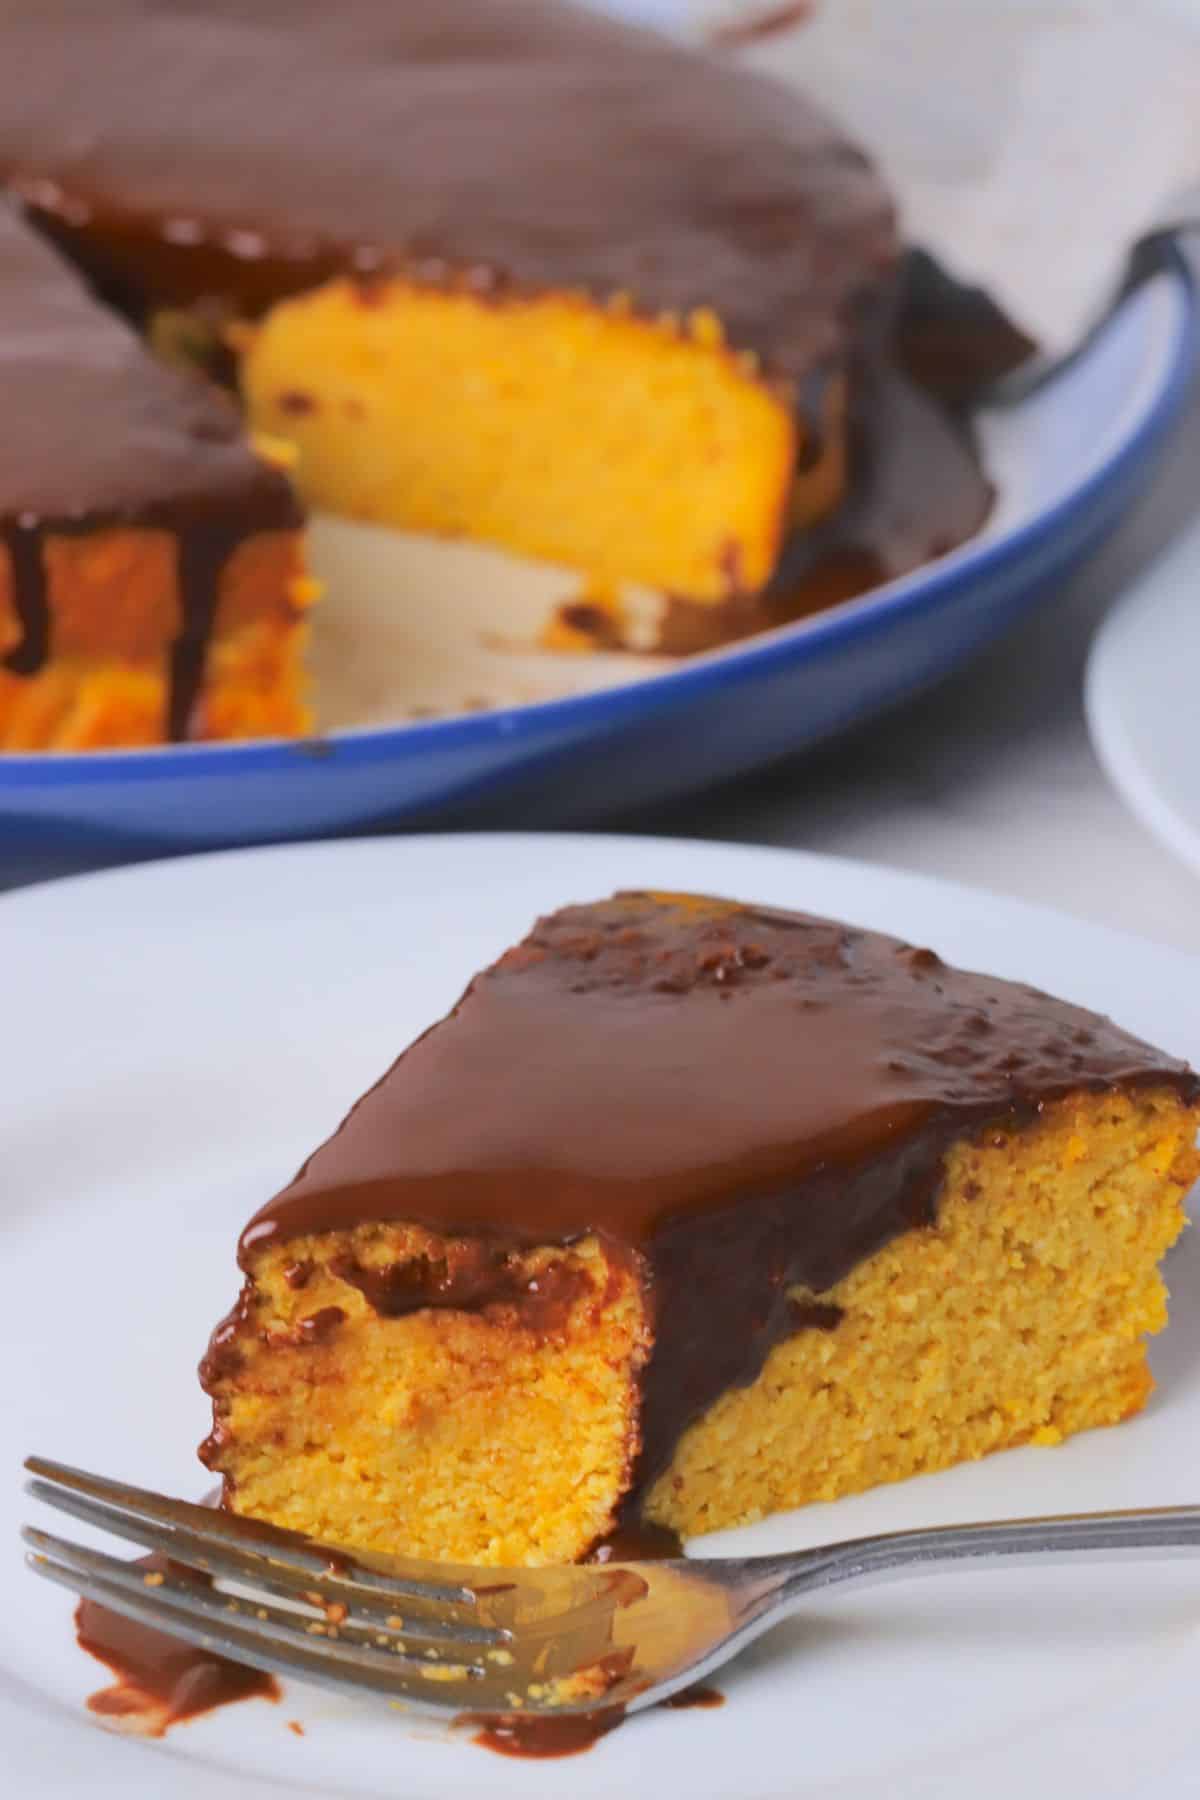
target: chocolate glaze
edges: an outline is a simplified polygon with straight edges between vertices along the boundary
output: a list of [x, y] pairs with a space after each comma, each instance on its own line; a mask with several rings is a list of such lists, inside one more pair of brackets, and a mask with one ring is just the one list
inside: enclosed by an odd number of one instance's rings
[[904, 257], [897, 308], [885, 345], [866, 345], [858, 358], [851, 394], [851, 479], [842, 506], [813, 529], [794, 534], [759, 605], [758, 628], [809, 615], [912, 571], [972, 538], [987, 520], [995, 494], [979, 460], [967, 414], [978, 395], [1025, 360], [1035, 346], [980, 289], [958, 282], [925, 253], [914, 249]]
[[766, 623], [779, 623], [811, 614], [916, 569], [972, 538], [985, 522], [994, 500], [993, 490], [980, 465], [966, 423], [877, 355], [864, 360], [855, 390], [852, 444], [854, 475], [842, 504], [828, 519], [791, 537], [761, 604]]
[[671, 1560], [683, 1557], [684, 1549], [680, 1536], [672, 1528], [660, 1525], [632, 1514], [628, 1514], [590, 1550], [587, 1560], [599, 1564], [640, 1562], [652, 1560]]
[[251, 1324], [253, 1310], [249, 1291], [244, 1287], [231, 1311], [213, 1331], [199, 1369], [200, 1383], [207, 1389], [217, 1382], [235, 1376], [243, 1365], [244, 1359], [239, 1340], [242, 1334]]
[[[24, 514], [21, 518], [0, 519], [0, 544], [7, 550], [17, 622], [21, 634], [16, 646], [3, 657], [3, 666], [18, 674], [33, 674], [42, 666], [48, 654], [49, 620], [40, 522], [34, 516]], [[3, 224], [3, 215], [0, 211], [0, 230]]]
[[712, 306], [738, 348], [757, 351], [776, 374], [796, 379], [839, 356], [886, 281], [897, 251], [890, 200], [862, 154], [794, 91], [723, 61], [555, 0], [439, 0], [436, 6], [396, 5], [384, 0], [207, 0], [203, 7], [170, 0], [41, 0], [37, 7], [8, 9], [0, 71], [0, 174], [53, 223], [60, 238], [148, 307], [220, 296], [251, 313], [332, 273], [400, 270], [439, 285], [458, 278], [479, 292], [579, 289], [602, 298], [622, 291], [648, 314]]
[[320, 1343], [330, 1337], [345, 1320], [346, 1315], [343, 1309], [337, 1306], [329, 1306], [320, 1309], [316, 1312], [301, 1319], [296, 1328], [297, 1334], [302, 1342], [309, 1344]]
[[894, 339], [896, 360], [916, 385], [955, 409], [969, 405], [981, 386], [997, 380], [1023, 363], [1036, 350], [1035, 342], [1010, 319], [982, 289], [959, 281], [923, 250], [908, 250], [903, 264], [901, 304]]
[[718, 1690], [705, 1684], [697, 1684], [683, 1690], [660, 1703], [665, 1707], [672, 1709], [712, 1709], [722, 1706], [725, 1702], [725, 1696]]
[[[475, 1728], [473, 1743], [505, 1756], [539, 1760], [575, 1755], [590, 1750], [600, 1739], [625, 1722], [626, 1706], [618, 1705], [566, 1716], [515, 1714], [501, 1716], [461, 1715], [455, 1722], [459, 1727]], [[723, 1705], [725, 1698], [717, 1689], [698, 1683], [659, 1703], [667, 1709], [712, 1709]]]
[[642, 1380], [641, 1453], [631, 1483], [635, 1499], [667, 1464], [682, 1431], [728, 1389], [753, 1381], [773, 1344], [798, 1329], [837, 1329], [836, 1309], [820, 1296], [896, 1235], [935, 1220], [943, 1155], [954, 1138], [1027, 1122], [1047, 1102], [1075, 1091], [1162, 1084], [1191, 1103], [1200, 1091], [1193, 1072], [1096, 1015], [1023, 986], [948, 968], [930, 951], [816, 917], [687, 896], [632, 894], [554, 914], [474, 981], [450, 1016], [414, 1044], [243, 1233], [239, 1259], [249, 1271], [259, 1251], [297, 1236], [390, 1219], [482, 1241], [498, 1269], [513, 1245], [569, 1243], [593, 1232], [646, 1269], [655, 1320], [655, 1346]]
[[531, 1276], [510, 1247], [475, 1240], [448, 1246], [445, 1257], [411, 1259], [395, 1265], [363, 1267], [350, 1253], [333, 1259], [329, 1267], [334, 1274], [359, 1289], [377, 1314], [391, 1318], [427, 1308], [474, 1312], [488, 1306], [509, 1305], [519, 1309], [523, 1327], [549, 1335], [562, 1328], [577, 1301], [592, 1290], [588, 1275], [563, 1261], [551, 1263]]
[[45, 539], [114, 524], [166, 529], [178, 539], [180, 626], [172, 654], [171, 734], [182, 737], [202, 671], [222, 567], [236, 545], [258, 531], [298, 527], [301, 512], [285, 478], [252, 453], [231, 402], [207, 383], [157, 362], [122, 320], [91, 296], [76, 274], [8, 207], [0, 203], [0, 414], [13, 425], [0, 436], [0, 540], [9, 552], [21, 638], [3, 665], [24, 675], [36, 672], [53, 649], [43, 553]]
[[[115, 1612], [98, 1603], [84, 1599], [75, 1610], [76, 1632], [80, 1646], [112, 1670], [118, 1680], [88, 1698], [88, 1710], [144, 1737], [162, 1737], [169, 1727], [238, 1700], [255, 1697], [279, 1700], [281, 1691], [274, 1678]], [[208, 1578], [152, 1555], [139, 1561], [149, 1574], [171, 1567], [175, 1576], [188, 1575], [200, 1584]]]

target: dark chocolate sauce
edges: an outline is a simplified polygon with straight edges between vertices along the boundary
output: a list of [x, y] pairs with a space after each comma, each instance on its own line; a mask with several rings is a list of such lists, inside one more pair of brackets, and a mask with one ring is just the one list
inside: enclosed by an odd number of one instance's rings
[[576, 1755], [591, 1749], [595, 1743], [622, 1723], [625, 1716], [625, 1707], [614, 1707], [583, 1714], [573, 1714], [558, 1718], [543, 1715], [535, 1717], [514, 1714], [501, 1717], [462, 1715], [456, 1722], [460, 1727], [475, 1728], [472, 1742], [504, 1756], [528, 1759], [552, 1759]]
[[618, 621], [609, 609], [586, 599], [578, 599], [565, 602], [556, 609], [556, 619], [568, 631], [580, 633], [588, 639], [591, 648], [615, 650], [623, 647]]
[[[668, 603], [660, 647], [680, 655], [826, 609], [910, 571], [975, 534], [992, 499], [968, 436], [882, 364], [894, 363], [960, 412], [975, 387], [1031, 348], [994, 307], [917, 255], [901, 264], [889, 198], [865, 158], [792, 89], [730, 63], [548, 0], [441, 0], [437, 9], [387, 6], [379, 0], [258, 0], [249, 18], [240, 0], [211, 0], [200, 15], [166, 0], [45, 0], [5, 20], [0, 75], [0, 176], [104, 296], [143, 322], [164, 307], [218, 345], [216, 322], [247, 317], [342, 274], [370, 305], [392, 275], [489, 298], [559, 290], [625, 298], [648, 316], [715, 312], [736, 351], [754, 353], [803, 421], [803, 457], [818, 450], [828, 378], [856, 364], [853, 474], [845, 503], [818, 528], [795, 533], [767, 590], [745, 593], [732, 565], [726, 603]], [[0, 381], [0, 410], [23, 419], [42, 410], [54, 505], [26, 497], [25, 511], [59, 530], [65, 513], [145, 521], [148, 487], [164, 486], [156, 516], [179, 533], [183, 621], [171, 652], [170, 736], [186, 736], [202, 676], [220, 567], [250, 530], [297, 522], [282, 476], [251, 482], [244, 442], [205, 458], [195, 445], [195, 392], [181, 429], [179, 372], [162, 370], [118, 324], [57, 265], [54, 280], [75, 306], [57, 372], [6, 358], [6, 379], [37, 383], [13, 396]], [[49, 629], [40, 556], [23, 561], [16, 586], [24, 633], [7, 666], [31, 674], [45, 658]], [[6, 337], [40, 327], [51, 282], [48, 265], [18, 285], [1, 247]], [[567, 605], [562, 620], [601, 647], [619, 648], [612, 617], [582, 601]], [[0, 493], [26, 490], [26, 437], [0, 465]], [[210, 506], [184, 530], [171, 509], [198, 482]], [[297, 388], [280, 397], [286, 413], [311, 409], [312, 397]]]
[[725, 1696], [718, 1690], [705, 1684], [695, 1684], [664, 1700], [661, 1704], [667, 1708], [679, 1710], [702, 1709], [715, 1709], [725, 1704]]
[[564, 1326], [576, 1302], [592, 1288], [586, 1273], [563, 1262], [552, 1262], [532, 1276], [512, 1249], [475, 1240], [450, 1246], [445, 1257], [417, 1257], [396, 1265], [364, 1267], [348, 1254], [331, 1261], [331, 1272], [360, 1290], [375, 1312], [392, 1318], [428, 1308], [471, 1312], [498, 1305], [518, 1306], [523, 1327], [549, 1336]]
[[913, 571], [972, 538], [987, 520], [994, 497], [965, 423], [937, 397], [919, 388], [881, 355], [864, 361], [856, 384], [851, 433], [852, 478], [844, 501], [829, 518], [791, 537], [759, 606], [759, 627], [807, 617]]
[[593, 1547], [586, 1560], [599, 1564], [615, 1563], [622, 1564], [637, 1562], [679, 1559], [685, 1555], [682, 1540], [673, 1529], [659, 1525], [631, 1513], [622, 1517], [618, 1524]]
[[334, 1304], [320, 1309], [315, 1313], [301, 1319], [296, 1326], [297, 1334], [303, 1342], [311, 1344], [323, 1342], [332, 1335], [345, 1320], [346, 1315], [343, 1309]]
[[221, 575], [227, 561], [247, 535], [244, 521], [227, 528], [214, 518], [202, 528], [182, 531], [178, 538], [178, 577], [182, 624], [171, 648], [167, 735], [175, 742], [187, 738], [193, 710], [202, 686], [209, 647], [215, 625]]
[[900, 304], [892, 340], [894, 361], [915, 385], [958, 414], [970, 406], [981, 390], [1011, 372], [1035, 352], [1036, 345], [981, 288], [957, 280], [926, 252], [916, 249], [906, 252], [902, 271]]
[[[589, 1750], [602, 1738], [622, 1724], [626, 1717], [626, 1706], [620, 1705], [562, 1717], [514, 1714], [497, 1717], [463, 1715], [454, 1722], [461, 1727], [476, 1727], [473, 1743], [511, 1758], [548, 1759], [577, 1755]], [[661, 1702], [662, 1707], [679, 1710], [714, 1709], [725, 1704], [725, 1696], [712, 1687], [698, 1683]]]
[[835, 1329], [844, 1315], [841, 1307], [835, 1304], [806, 1299], [792, 1298], [789, 1303], [790, 1322], [793, 1330], [812, 1329], [831, 1331]]
[[236, 1374], [242, 1366], [244, 1359], [239, 1341], [244, 1332], [253, 1328], [253, 1312], [252, 1297], [244, 1287], [233, 1308], [212, 1333], [200, 1369], [200, 1380], [205, 1387]]
[[[107, 1666], [117, 1678], [116, 1682], [88, 1697], [88, 1709], [126, 1731], [147, 1737], [161, 1738], [169, 1727], [236, 1701], [256, 1697], [277, 1701], [282, 1693], [274, 1678], [119, 1614], [94, 1601], [83, 1600], [75, 1612], [77, 1640], [82, 1648]], [[160, 1557], [147, 1557], [139, 1563], [150, 1577], [170, 1566]], [[174, 1565], [171, 1573], [204, 1583], [204, 1575]]]
[[249, 315], [340, 272], [370, 283], [389, 272], [495, 299], [513, 291], [623, 294], [650, 316], [712, 308], [736, 349], [758, 353], [771, 375], [795, 382], [839, 361], [888, 287], [898, 252], [891, 200], [863, 154], [789, 86], [558, 0], [439, 0], [435, 7], [381, 1], [211, 0], [197, 10], [166, 0], [41, 0], [37, 7], [9, 8], [0, 63], [0, 180], [6, 180], [107, 289], [130, 294], [142, 312], [215, 300]]
[[[897, 1235], [935, 1220], [944, 1152], [957, 1136], [1024, 1124], [1046, 1103], [1075, 1091], [1157, 1084], [1193, 1100], [1200, 1088], [1193, 1073], [1097, 1016], [1028, 988], [946, 967], [932, 952], [819, 918], [692, 897], [632, 895], [556, 913], [473, 982], [448, 1020], [428, 1031], [358, 1103], [340, 1129], [245, 1229], [239, 1255], [248, 1271], [259, 1249], [302, 1235], [381, 1221], [407, 1222], [472, 1242], [470, 1304], [483, 1303], [479, 1272], [494, 1268], [503, 1286], [509, 1256], [520, 1246], [570, 1243], [592, 1233], [647, 1273], [655, 1323], [654, 1349], [642, 1377], [641, 1450], [633, 1475], [631, 1506], [667, 1464], [682, 1432], [725, 1391], [754, 1382], [772, 1346], [799, 1329], [837, 1330], [837, 1311], [824, 1296], [850, 1270]], [[416, 1282], [436, 1304], [439, 1273]]]

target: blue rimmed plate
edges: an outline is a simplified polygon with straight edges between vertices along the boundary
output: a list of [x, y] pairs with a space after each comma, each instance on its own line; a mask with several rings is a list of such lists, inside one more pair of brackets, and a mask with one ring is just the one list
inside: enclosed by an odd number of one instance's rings
[[[405, 823], [475, 806], [506, 822], [649, 801], [727, 776], [818, 741], [945, 675], [1029, 607], [1049, 600], [1054, 584], [1112, 527], [1144, 483], [1187, 389], [1199, 333], [1194, 284], [1182, 263], [1157, 275], [1129, 299], [1080, 361], [1025, 405], [978, 418], [984, 457], [1000, 498], [986, 530], [969, 544], [917, 572], [822, 614], [713, 653], [674, 664], [622, 663], [589, 692], [573, 658], [576, 693], [500, 704], [450, 717], [334, 728], [315, 741], [181, 746], [81, 755], [11, 755], [0, 758], [0, 828], [9, 842], [45, 836], [194, 847], [325, 833], [386, 822]], [[388, 542], [400, 535], [342, 526], [328, 536], [343, 564], [331, 586], [355, 586], [389, 607], [396, 568]], [[394, 602], [414, 620], [447, 616], [444, 594], [412, 591], [411, 562]]]

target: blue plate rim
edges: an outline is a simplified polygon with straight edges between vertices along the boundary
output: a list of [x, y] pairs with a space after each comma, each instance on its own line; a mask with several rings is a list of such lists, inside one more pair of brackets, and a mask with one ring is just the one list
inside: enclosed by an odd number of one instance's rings
[[1097, 494], [1112, 486], [1162, 438], [1181, 409], [1200, 350], [1200, 294], [1195, 273], [1181, 251], [1172, 250], [1159, 271], [1171, 279], [1179, 302], [1175, 331], [1159, 385], [1130, 436], [1067, 494], [994, 538], [967, 544], [939, 560], [832, 609], [620, 686], [483, 713], [395, 725], [351, 727], [317, 737], [171, 745], [75, 753], [10, 752], [0, 757], [0, 790], [89, 786], [115, 780], [124, 783], [294, 770], [297, 763], [363, 766], [429, 752], [473, 748], [528, 732], [538, 734], [564, 720], [585, 728], [597, 722], [612, 724], [645, 711], [648, 698], [657, 712], [754, 677], [765, 669], [780, 670], [862, 637], [897, 612], [916, 619], [932, 611], [967, 578], [990, 577], [1057, 537], [1075, 515], [1086, 512]]

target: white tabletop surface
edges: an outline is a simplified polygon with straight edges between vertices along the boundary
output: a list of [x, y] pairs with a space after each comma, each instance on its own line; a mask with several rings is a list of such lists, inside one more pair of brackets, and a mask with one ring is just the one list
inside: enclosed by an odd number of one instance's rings
[[[609, 828], [788, 845], [875, 860], [1039, 902], [1200, 953], [1200, 881], [1149, 838], [1110, 788], [1089, 744], [1080, 697], [1088, 641], [1106, 611], [1200, 504], [1200, 383], [1151, 491], [1108, 544], [1028, 621], [942, 687], [839, 742], [726, 787], [635, 816], [614, 815], [600, 822]], [[0, 889], [102, 866], [94, 852], [13, 850], [0, 839]], [[495, 825], [527, 826], [532, 820], [496, 818]]]

